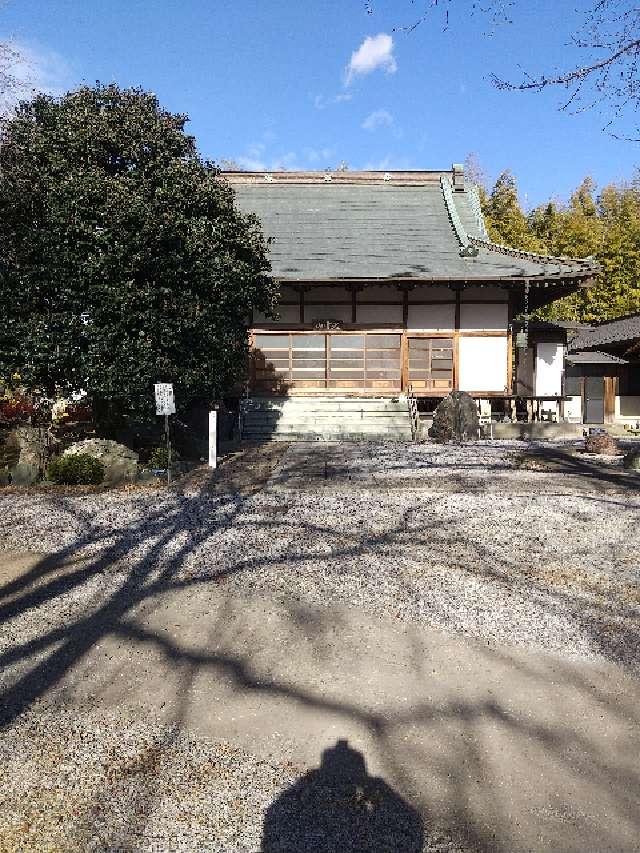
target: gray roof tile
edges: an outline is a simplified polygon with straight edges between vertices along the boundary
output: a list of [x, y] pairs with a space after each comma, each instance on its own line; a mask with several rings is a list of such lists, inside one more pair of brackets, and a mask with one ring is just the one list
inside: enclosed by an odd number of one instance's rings
[[[267, 237], [271, 238], [270, 253], [273, 275], [284, 280], [308, 280], [400, 278], [487, 280], [499, 278], [546, 277], [557, 275], [586, 277], [594, 271], [594, 263], [545, 258], [496, 246], [488, 241], [479, 213], [475, 189], [469, 186], [463, 191], [452, 191], [448, 185], [451, 173], [391, 173], [386, 180], [381, 173], [335, 173], [331, 181], [325, 181], [320, 173], [292, 174], [225, 173], [224, 177], [232, 184], [239, 209], [257, 214]], [[471, 256], [460, 256], [463, 249]]]
[[572, 350], [582, 350], [599, 348], [608, 345], [630, 342], [640, 341], [640, 312], [631, 315], [603, 323], [592, 329], [576, 336], [572, 341], [571, 346]]

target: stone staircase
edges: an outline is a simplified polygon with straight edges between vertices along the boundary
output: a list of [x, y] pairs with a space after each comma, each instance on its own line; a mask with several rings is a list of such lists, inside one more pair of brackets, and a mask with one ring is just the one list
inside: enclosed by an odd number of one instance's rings
[[242, 438], [253, 440], [358, 440], [411, 441], [411, 423], [406, 400], [386, 398], [291, 397], [287, 398], [252, 398], [242, 401]]

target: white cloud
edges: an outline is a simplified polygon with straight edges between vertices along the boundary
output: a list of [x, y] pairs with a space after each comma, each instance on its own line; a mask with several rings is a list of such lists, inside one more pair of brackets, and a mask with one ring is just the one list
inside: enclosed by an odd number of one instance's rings
[[332, 97], [327, 97], [323, 95], [316, 95], [314, 98], [314, 107], [319, 110], [322, 110], [331, 104], [347, 102], [352, 100], [352, 93], [340, 93]]
[[0, 98], [0, 110], [14, 107], [20, 99], [28, 99], [38, 92], [56, 96], [62, 95], [78, 83], [68, 62], [58, 53], [37, 46], [16, 42], [10, 42], [3, 58], [2, 71], [10, 83], [6, 91]]
[[382, 69], [388, 73], [395, 73], [397, 69], [397, 64], [393, 54], [393, 37], [385, 33], [381, 33], [375, 36], [370, 36], [366, 38], [357, 50], [353, 52], [345, 73], [345, 85], [349, 85], [355, 77], [366, 75], [377, 69]]
[[370, 113], [361, 125], [364, 130], [372, 131], [384, 127], [391, 127], [394, 122], [393, 116], [388, 111], [383, 109], [379, 109]]

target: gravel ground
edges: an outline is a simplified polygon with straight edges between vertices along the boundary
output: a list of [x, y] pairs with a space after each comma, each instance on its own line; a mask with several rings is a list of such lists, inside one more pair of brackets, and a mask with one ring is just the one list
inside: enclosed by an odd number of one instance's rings
[[[6, 691], [57, 647], [55, 642], [39, 649], [40, 636], [82, 626], [90, 614], [134, 615], [146, 596], [171, 584], [224, 583], [227, 594], [237, 598], [282, 597], [309, 607], [331, 608], [338, 605], [499, 643], [550, 652], [564, 659], [613, 662], [631, 673], [640, 673], [640, 567], [638, 562], [640, 489], [608, 460], [589, 460], [590, 472], [547, 466], [522, 468], [522, 453], [539, 450], [522, 442], [492, 442], [459, 448], [430, 445], [292, 445], [273, 455], [269, 482], [261, 468], [259, 488], [221, 488], [222, 475], [210, 489], [197, 476], [176, 487], [76, 495], [0, 490], [0, 539], [5, 549], [53, 553], [78, 561], [33, 592], [8, 579], [1, 603], [0, 655], [7, 655], [0, 683]], [[0, 738], [2, 766], [0, 850], [186, 850], [257, 851], [265, 809], [307, 769], [259, 758], [228, 743], [195, 739], [149, 720], [54, 710], [37, 704]], [[431, 835], [424, 843], [424, 851], [457, 850], [453, 841]], [[281, 851], [335, 849], [299, 837]], [[29, 655], [12, 654], [20, 644], [28, 647]], [[206, 772], [207, 785], [192, 783]], [[128, 822], [112, 817], [119, 808]]]

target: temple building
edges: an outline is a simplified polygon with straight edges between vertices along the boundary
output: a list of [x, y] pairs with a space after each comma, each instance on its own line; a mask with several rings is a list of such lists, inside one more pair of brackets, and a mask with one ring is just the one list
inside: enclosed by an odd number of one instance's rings
[[513, 318], [591, 284], [598, 265], [591, 259], [557, 258], [528, 253], [493, 243], [487, 234], [476, 186], [465, 178], [462, 166], [454, 165], [450, 171], [225, 173], [241, 210], [256, 213], [270, 242], [271, 273], [282, 285], [277, 318], [255, 314], [251, 323], [252, 360], [248, 393], [251, 398], [395, 398], [408, 394], [437, 401], [454, 389], [465, 390], [480, 400], [510, 399], [515, 393]]

